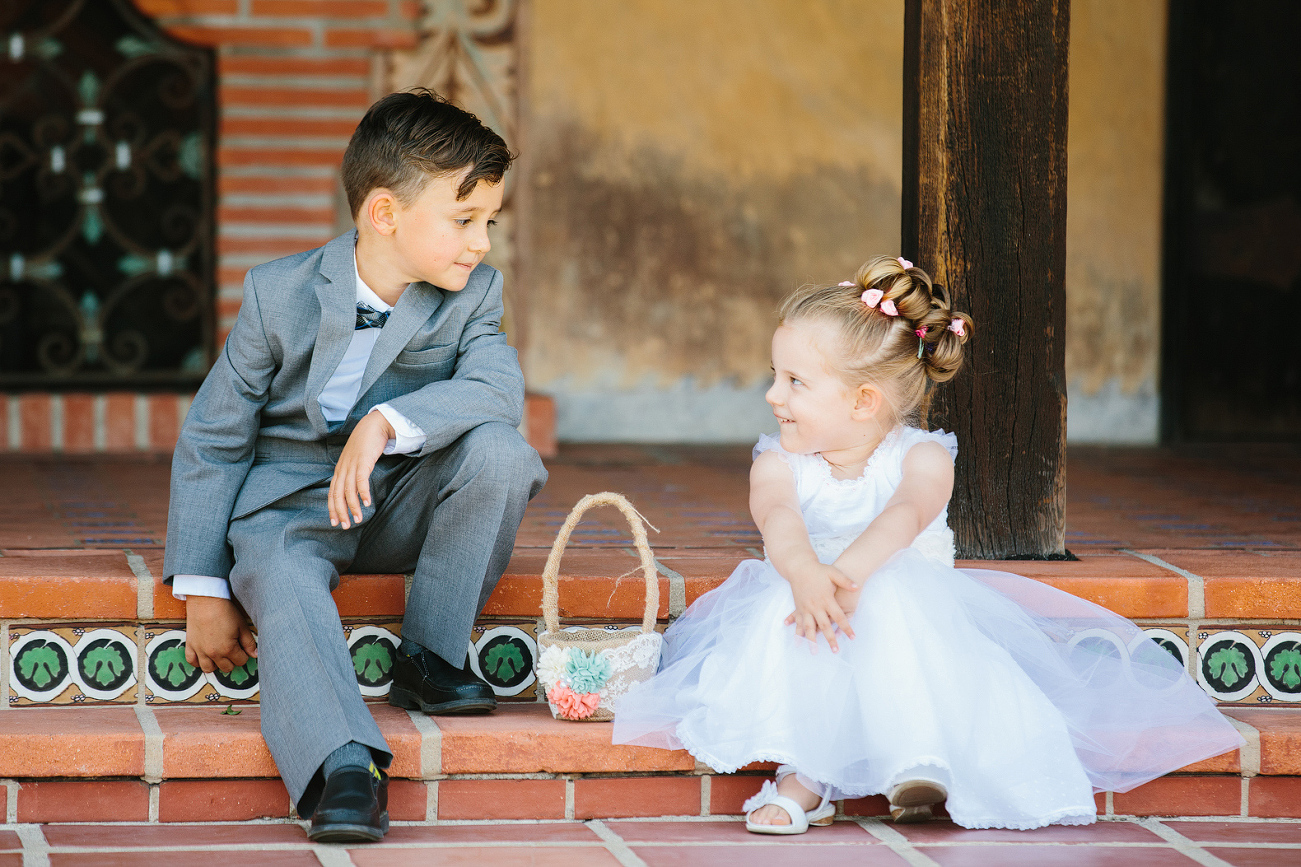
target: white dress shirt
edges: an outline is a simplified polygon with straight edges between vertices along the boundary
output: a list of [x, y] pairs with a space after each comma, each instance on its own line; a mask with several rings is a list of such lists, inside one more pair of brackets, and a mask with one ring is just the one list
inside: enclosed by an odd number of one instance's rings
[[[323, 415], [328, 422], [345, 421], [357, 400], [363, 374], [374, 346], [381, 333], [380, 328], [365, 328], [355, 330], [347, 351], [317, 399]], [[374, 406], [394, 428], [396, 439], [389, 439], [383, 454], [408, 454], [417, 452], [425, 445], [426, 433], [387, 403]], [[228, 579], [213, 576], [179, 575], [174, 576], [172, 590], [175, 598], [183, 600], [189, 595], [211, 596], [230, 599]], [[356, 300], [380, 312], [392, 311], [392, 307], [386, 303], [361, 279], [357, 269], [354, 248], [354, 273], [356, 277]]]

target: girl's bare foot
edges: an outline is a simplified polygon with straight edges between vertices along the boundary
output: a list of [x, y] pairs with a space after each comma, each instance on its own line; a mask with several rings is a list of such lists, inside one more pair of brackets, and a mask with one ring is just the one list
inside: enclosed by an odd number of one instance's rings
[[[813, 792], [799, 782], [795, 773], [791, 773], [781, 779], [777, 786], [779, 794], [793, 800], [807, 812], [817, 807], [821, 801], [820, 795]], [[758, 825], [791, 825], [791, 818], [785, 809], [773, 804], [768, 804], [759, 808], [749, 817], [751, 822]]]

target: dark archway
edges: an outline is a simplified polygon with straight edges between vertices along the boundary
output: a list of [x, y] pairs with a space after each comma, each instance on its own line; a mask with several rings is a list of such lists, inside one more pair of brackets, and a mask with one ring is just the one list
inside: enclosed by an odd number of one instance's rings
[[1301, 4], [1254, 0], [1188, 0], [1170, 3], [1163, 353], [1163, 437], [1169, 441], [1301, 441], [1301, 341], [1295, 324], [1301, 297], [1301, 52]]

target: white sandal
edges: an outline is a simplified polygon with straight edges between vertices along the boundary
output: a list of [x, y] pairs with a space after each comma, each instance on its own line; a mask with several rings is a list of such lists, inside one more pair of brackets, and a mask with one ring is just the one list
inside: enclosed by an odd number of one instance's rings
[[940, 781], [919, 777], [904, 781], [891, 788], [888, 797], [890, 804], [892, 821], [897, 824], [906, 824], [926, 822], [933, 818], [932, 807], [945, 801], [947, 797], [946, 787]]
[[[835, 805], [829, 801], [830, 787], [824, 787], [819, 804], [808, 813], [793, 799], [779, 794], [777, 786], [785, 777], [797, 772], [792, 765], [782, 765], [777, 769], [776, 782], [765, 781], [759, 792], [744, 803], [743, 807], [746, 817], [746, 829], [752, 833], [776, 835], [792, 835], [805, 833], [810, 825], [823, 826], [830, 825], [834, 819]], [[791, 821], [788, 825], [756, 824], [751, 819], [751, 815], [760, 808], [770, 804], [776, 806], [787, 813]]]

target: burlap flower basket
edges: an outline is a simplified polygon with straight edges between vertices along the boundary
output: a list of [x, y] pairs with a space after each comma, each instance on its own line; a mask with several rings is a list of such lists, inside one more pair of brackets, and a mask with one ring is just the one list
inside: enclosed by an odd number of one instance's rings
[[[545, 629], [538, 637], [539, 655], [536, 672], [554, 718], [581, 721], [608, 721], [614, 719], [614, 703], [633, 685], [651, 677], [658, 668], [663, 638], [654, 630], [659, 602], [658, 578], [641, 517], [622, 495], [605, 492], [585, 496], [576, 504], [557, 535], [544, 570], [542, 606]], [[587, 509], [601, 505], [614, 505], [625, 515], [632, 529], [645, 581], [645, 605], [642, 626], [616, 629], [560, 628], [559, 618], [558, 572], [561, 558], [573, 529]]]

